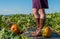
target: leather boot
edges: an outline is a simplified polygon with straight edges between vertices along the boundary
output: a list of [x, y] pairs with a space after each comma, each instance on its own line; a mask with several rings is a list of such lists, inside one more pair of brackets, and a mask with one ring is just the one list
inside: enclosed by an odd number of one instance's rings
[[32, 32], [32, 36], [36, 36], [34, 35], [39, 31], [38, 27], [39, 29], [39, 22], [40, 18], [35, 18], [36, 24], [36, 31], [34, 32]]
[[35, 18], [36, 24], [36, 30], [39, 26], [39, 18]]
[[40, 19], [40, 27], [38, 28], [42, 29], [44, 27], [45, 23], [45, 19]]

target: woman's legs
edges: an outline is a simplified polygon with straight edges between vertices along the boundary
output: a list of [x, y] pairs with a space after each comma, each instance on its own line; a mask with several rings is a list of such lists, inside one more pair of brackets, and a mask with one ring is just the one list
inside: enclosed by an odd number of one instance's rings
[[36, 31], [34, 32], [31, 33], [33, 34], [37, 34], [35, 33], [39, 30], [37, 30], [39, 26], [39, 21], [40, 17], [37, 9], [36, 8], [32, 8], [34, 9], [32, 10], [35, 18], [36, 24]]

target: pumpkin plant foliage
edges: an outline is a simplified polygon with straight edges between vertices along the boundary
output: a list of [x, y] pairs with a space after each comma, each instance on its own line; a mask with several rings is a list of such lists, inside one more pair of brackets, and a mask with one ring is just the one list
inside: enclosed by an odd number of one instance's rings
[[[31, 27], [35, 27], [35, 23], [36, 24], [34, 19], [34, 15], [32, 14], [16, 14], [12, 15], [8, 15], [10, 16], [6, 15], [0, 15], [0, 38], [3, 39], [20, 39], [18, 38], [23, 39], [25, 39], [25, 37], [26, 36], [20, 35], [19, 36], [15, 34], [12, 32], [11, 31], [9, 28], [11, 27], [11, 23], [16, 23], [18, 26], [20, 30], [24, 30], [25, 28], [26, 32], [28, 28]], [[56, 30], [56, 31], [60, 33], [60, 12], [56, 12], [51, 14], [46, 14], [46, 22], [45, 26], [49, 26]], [[27, 36], [26, 38], [27, 39]]]

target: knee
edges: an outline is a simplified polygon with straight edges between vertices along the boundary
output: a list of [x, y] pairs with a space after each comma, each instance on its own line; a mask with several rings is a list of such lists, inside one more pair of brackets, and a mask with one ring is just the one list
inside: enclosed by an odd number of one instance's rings
[[32, 9], [33, 15], [34, 13], [35, 18], [39, 18], [37, 9], [33, 8], [35, 9]]
[[33, 8], [35, 9], [32, 9], [33, 14], [37, 14], [37, 9]]
[[43, 19], [45, 19], [45, 14], [44, 9], [39, 9], [40, 18]]
[[41, 19], [45, 19], [45, 15], [43, 14], [41, 14], [40, 17]]

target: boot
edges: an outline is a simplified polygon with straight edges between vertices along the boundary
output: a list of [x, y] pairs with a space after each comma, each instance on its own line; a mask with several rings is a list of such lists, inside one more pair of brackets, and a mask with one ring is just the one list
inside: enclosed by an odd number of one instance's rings
[[39, 27], [42, 31], [43, 26], [44, 28], [45, 23], [45, 19], [40, 19], [40, 27]]
[[39, 22], [40, 18], [35, 18], [36, 24], [36, 31], [34, 32], [32, 32], [32, 36], [34, 36], [37, 32], [38, 34], [39, 28], [38, 30], [39, 26]]
[[39, 18], [35, 18], [36, 24], [36, 30], [39, 26]]
[[40, 21], [39, 26], [39, 28], [38, 26], [36, 30], [33, 34], [32, 32], [32, 36], [38, 36], [42, 35], [41, 32], [42, 29], [44, 25], [44, 21], [46, 21], [44, 19], [40, 19], [39, 23]]

